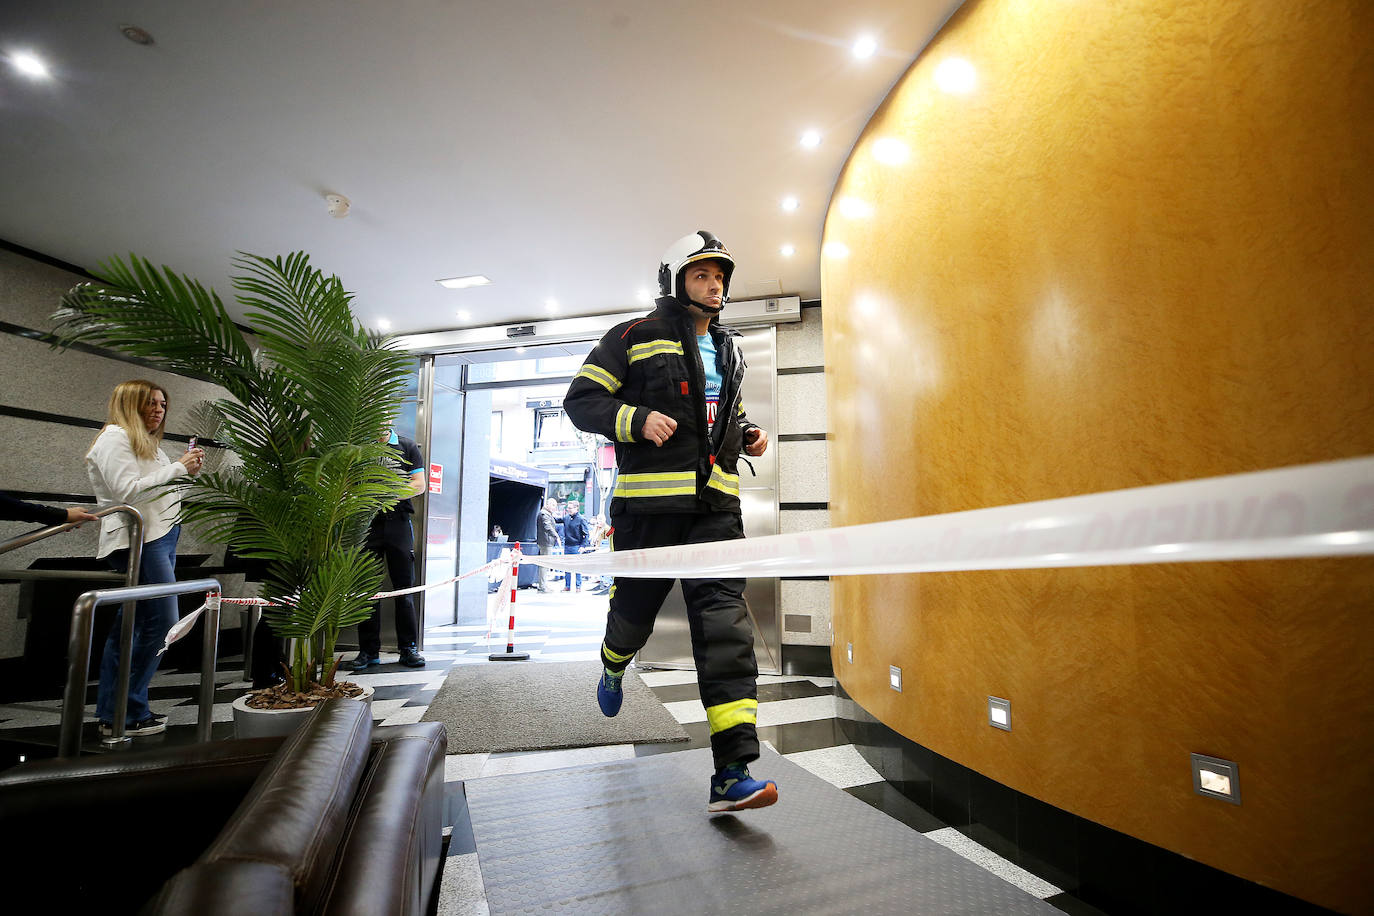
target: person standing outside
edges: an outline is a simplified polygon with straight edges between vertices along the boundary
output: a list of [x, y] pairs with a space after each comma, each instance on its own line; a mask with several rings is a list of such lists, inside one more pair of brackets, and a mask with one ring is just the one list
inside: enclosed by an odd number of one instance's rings
[[[613, 327], [594, 348], [571, 383], [563, 406], [576, 427], [605, 436], [615, 443], [618, 473], [609, 509], [613, 550], [624, 550], [743, 538], [737, 467], [740, 453], [762, 456], [768, 444], [768, 433], [748, 420], [741, 398], [745, 364], [732, 330], [719, 324], [735, 263], [727, 248], [712, 234], [702, 229], [672, 244], [659, 265], [660, 296], [651, 314]], [[709, 791], [708, 811], [716, 812], [768, 806], [778, 800], [776, 782], [753, 779], [746, 766], [760, 756], [757, 732], [757, 672], [752, 632], [743, 598], [745, 579], [682, 579], [701, 698], [707, 714], [715, 768]], [[673, 580], [617, 577], [611, 590], [597, 698], [604, 715], [616, 716], [623, 702], [622, 675], [633, 656], [645, 645]]]
[[[561, 547], [562, 539], [558, 532], [555, 516], [559, 504], [555, 498], [549, 497], [544, 502], [537, 520], [536, 542], [539, 555], [546, 556], [553, 554], [555, 547]], [[547, 584], [548, 570], [542, 566], [537, 568], [536, 585], [538, 592], [548, 592]]]
[[[577, 500], [571, 499], [567, 501], [563, 524], [563, 532], [564, 554], [579, 555], [590, 540], [590, 527], [587, 518], [579, 514], [580, 505]], [[564, 591], [571, 591], [575, 574], [576, 591], [581, 592], [582, 574], [564, 571]]]
[[[117, 384], [108, 403], [107, 422], [85, 455], [86, 470], [99, 506], [131, 504], [143, 515], [144, 529], [138, 581], [140, 585], [174, 583], [181, 500], [179, 489], [162, 486], [181, 477], [198, 473], [203, 465], [204, 449], [190, 448], [174, 462], [161, 450], [169, 401], [164, 390], [149, 381], [136, 379]], [[148, 702], [148, 686], [158, 666], [165, 636], [179, 618], [176, 596], [140, 600], [136, 604], [124, 735], [140, 738], [165, 732], [166, 718], [153, 713]], [[116, 614], [102, 653], [96, 711], [101, 735], [112, 735], [123, 609]], [[121, 512], [102, 517], [97, 553], [118, 572], [127, 572], [130, 560], [129, 518]]]
[[[426, 492], [427, 482], [421, 450], [414, 440], [400, 436], [391, 428], [380, 438], [392, 447], [392, 453], [387, 459], [390, 466], [409, 479], [409, 492], [391, 508], [378, 514], [369, 527], [366, 547], [385, 562], [394, 589], [408, 589], [414, 585], [414, 540], [412, 518], [414, 513], [413, 498]], [[400, 595], [394, 598], [395, 625], [401, 665], [412, 668], [425, 667], [426, 661], [418, 651], [418, 620], [411, 595]], [[372, 614], [358, 626], [360, 652], [347, 666], [356, 672], [380, 664], [381, 634], [381, 604], [374, 603]]]

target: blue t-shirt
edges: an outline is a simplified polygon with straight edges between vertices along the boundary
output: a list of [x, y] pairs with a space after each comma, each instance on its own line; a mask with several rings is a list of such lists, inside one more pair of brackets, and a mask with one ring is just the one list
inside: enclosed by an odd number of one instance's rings
[[717, 353], [713, 338], [709, 333], [698, 337], [698, 345], [705, 376], [705, 392], [707, 419], [708, 425], [714, 425], [722, 383], [722, 379], [717, 362]]

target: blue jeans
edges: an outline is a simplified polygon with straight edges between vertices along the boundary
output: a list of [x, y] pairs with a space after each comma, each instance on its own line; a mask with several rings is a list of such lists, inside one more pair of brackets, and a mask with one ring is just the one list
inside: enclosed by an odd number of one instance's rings
[[[158, 653], [169, 630], [179, 619], [177, 597], [166, 597], [137, 601], [133, 638], [126, 725], [132, 725], [153, 715], [148, 703], [148, 687], [161, 659]], [[103, 722], [113, 722], [123, 609], [122, 605], [115, 617], [103, 650], [96, 708], [96, 718]], [[181, 526], [175, 526], [165, 535], [143, 545], [138, 584], [157, 584], [175, 581], [176, 548]], [[116, 571], [127, 572], [130, 552], [126, 549], [112, 552], [107, 560]]]

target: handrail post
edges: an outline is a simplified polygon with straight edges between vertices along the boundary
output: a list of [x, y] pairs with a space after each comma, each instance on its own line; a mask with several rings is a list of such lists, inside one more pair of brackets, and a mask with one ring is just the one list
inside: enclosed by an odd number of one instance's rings
[[[130, 739], [125, 736], [129, 684], [131, 676], [132, 651], [137, 609], [136, 599], [130, 599], [124, 603], [120, 641], [119, 665], [114, 698], [115, 704], [111, 722], [113, 734], [102, 739], [103, 744], [111, 747], [127, 743]], [[133, 525], [129, 540], [128, 566], [126, 573], [126, 587], [132, 588], [140, 584], [140, 574], [144, 524], [141, 513], [128, 506]]]
[[211, 740], [215, 683], [215, 674], [220, 613], [220, 593], [216, 591], [207, 595], [202, 621], [203, 631], [202, 669], [198, 715], [198, 740], [203, 742]]
[[[68, 679], [62, 710], [60, 757], [79, 756], [81, 727], [85, 693], [86, 671], [89, 666], [91, 633], [94, 608], [104, 604], [172, 596], [196, 592], [220, 594], [223, 586], [215, 577], [179, 582], [159, 583], [91, 591], [83, 594], [74, 605], [72, 631], [70, 635]], [[213, 701], [213, 683], [218, 631], [218, 606], [207, 601], [206, 625], [211, 628], [211, 634], [205, 637], [206, 662], [201, 681], [199, 736], [208, 740], [210, 731]], [[120, 741], [130, 740], [121, 734], [115, 737]], [[103, 743], [114, 743], [107, 739]]]
[[75, 603], [69, 632], [67, 681], [65, 686], [59, 733], [58, 758], [79, 757], [84, 707], [96, 602], [96, 591], [89, 591], [82, 594]]

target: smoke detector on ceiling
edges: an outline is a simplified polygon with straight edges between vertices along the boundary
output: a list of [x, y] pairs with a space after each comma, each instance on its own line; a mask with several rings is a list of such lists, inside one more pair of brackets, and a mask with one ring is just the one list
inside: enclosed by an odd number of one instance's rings
[[346, 197], [340, 194], [334, 193], [326, 193], [324, 197], [326, 201], [329, 214], [335, 218], [344, 218], [348, 213], [351, 206], [351, 201]]

